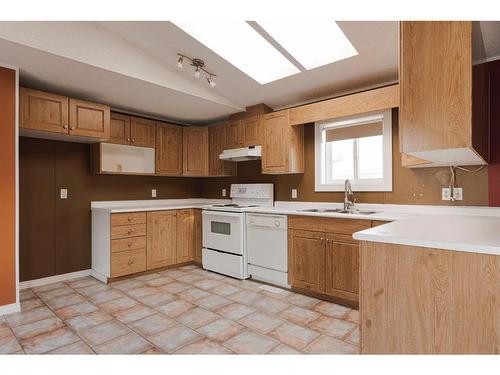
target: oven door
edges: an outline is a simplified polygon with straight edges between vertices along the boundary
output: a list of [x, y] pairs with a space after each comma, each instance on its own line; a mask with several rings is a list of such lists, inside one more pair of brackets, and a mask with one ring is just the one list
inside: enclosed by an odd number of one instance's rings
[[203, 237], [203, 248], [210, 249], [239, 255], [243, 255], [244, 243], [244, 225], [243, 214], [230, 212], [204, 210], [202, 213], [203, 219], [203, 229], [202, 233]]

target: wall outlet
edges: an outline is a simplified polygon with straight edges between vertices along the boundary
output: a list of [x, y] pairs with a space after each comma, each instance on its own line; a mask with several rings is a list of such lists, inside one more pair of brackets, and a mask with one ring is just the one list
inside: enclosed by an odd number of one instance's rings
[[454, 188], [453, 192], [453, 196], [455, 200], [463, 200], [463, 188]]
[[151, 196], [152, 198], [156, 198], [157, 196], [157, 191], [156, 189], [152, 189], [151, 192]]
[[[455, 187], [453, 190], [453, 196], [454, 200], [463, 200], [463, 188]], [[450, 201], [451, 199], [451, 193], [450, 188], [442, 188], [442, 200]]]
[[227, 194], [226, 189], [222, 189], [222, 197], [226, 197]]
[[451, 193], [450, 188], [442, 188], [442, 200], [448, 201], [451, 200]]
[[292, 199], [297, 199], [298, 195], [298, 193], [297, 189], [291, 189], [291, 195]]
[[60, 190], [60, 199], [67, 199], [68, 197], [68, 189], [64, 188], [63, 188], [61, 189]]

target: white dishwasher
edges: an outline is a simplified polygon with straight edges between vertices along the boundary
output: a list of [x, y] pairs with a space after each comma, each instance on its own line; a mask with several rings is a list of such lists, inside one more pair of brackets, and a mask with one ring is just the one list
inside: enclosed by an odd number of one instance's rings
[[288, 283], [287, 238], [287, 216], [281, 215], [246, 213], [246, 236], [248, 256], [248, 271], [250, 276], [255, 279], [288, 288], [290, 287]]

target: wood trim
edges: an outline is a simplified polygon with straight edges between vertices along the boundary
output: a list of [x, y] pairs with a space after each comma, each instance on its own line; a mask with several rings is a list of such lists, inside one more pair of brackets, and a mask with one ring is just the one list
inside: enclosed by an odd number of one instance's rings
[[323, 120], [327, 120], [341, 117], [399, 107], [399, 84], [389, 86], [331, 99], [301, 106], [290, 109], [290, 125], [299, 125]]

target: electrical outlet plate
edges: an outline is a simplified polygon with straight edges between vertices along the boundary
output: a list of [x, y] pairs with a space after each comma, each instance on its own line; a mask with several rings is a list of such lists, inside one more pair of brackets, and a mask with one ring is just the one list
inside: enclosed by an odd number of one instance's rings
[[451, 193], [450, 188], [442, 188], [442, 200], [448, 201], [451, 200]]
[[297, 199], [298, 195], [297, 189], [292, 189], [291, 191], [292, 199]]
[[[462, 200], [463, 200], [463, 188], [457, 187], [456, 186], [453, 190], [453, 197], [455, 201]], [[451, 193], [450, 188], [442, 188], [442, 200], [449, 201], [451, 200]]]
[[226, 197], [227, 194], [226, 189], [222, 189], [222, 197]]
[[68, 195], [68, 189], [64, 188], [63, 188], [61, 189], [60, 190], [60, 199], [67, 199]]
[[157, 197], [157, 193], [156, 189], [152, 189], [151, 192], [151, 196], [152, 198], [156, 198]]
[[463, 200], [463, 188], [454, 188], [453, 192], [453, 196], [455, 200]]

